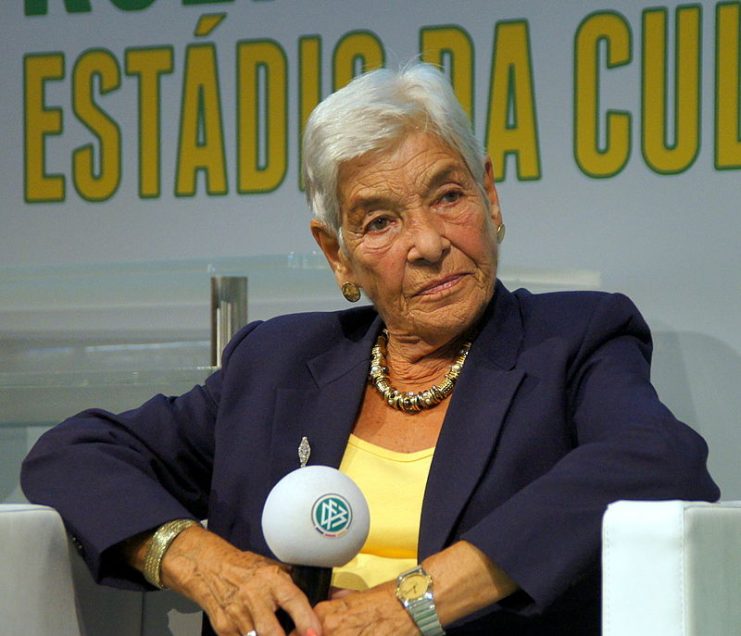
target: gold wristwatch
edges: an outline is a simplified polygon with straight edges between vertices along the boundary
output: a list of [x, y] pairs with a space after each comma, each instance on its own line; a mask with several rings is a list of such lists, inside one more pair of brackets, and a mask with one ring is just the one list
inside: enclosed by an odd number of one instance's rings
[[400, 574], [397, 579], [396, 596], [407, 611], [423, 636], [444, 636], [445, 632], [441, 624], [437, 613], [432, 590], [432, 578], [420, 565]]

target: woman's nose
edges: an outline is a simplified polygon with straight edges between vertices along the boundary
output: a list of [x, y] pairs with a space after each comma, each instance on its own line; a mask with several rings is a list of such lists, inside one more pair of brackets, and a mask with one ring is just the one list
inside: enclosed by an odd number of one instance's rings
[[435, 218], [434, 213], [423, 212], [414, 216], [409, 225], [410, 244], [408, 254], [408, 260], [412, 262], [421, 260], [433, 263], [439, 261], [450, 248], [450, 242], [445, 234], [443, 222]]

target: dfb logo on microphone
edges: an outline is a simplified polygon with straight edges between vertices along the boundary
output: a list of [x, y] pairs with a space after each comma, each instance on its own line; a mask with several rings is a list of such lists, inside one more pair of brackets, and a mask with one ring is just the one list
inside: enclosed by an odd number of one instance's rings
[[319, 533], [328, 538], [332, 538], [341, 536], [346, 533], [351, 524], [352, 518], [352, 509], [348, 501], [343, 497], [337, 494], [328, 494], [317, 499], [312, 508], [312, 518], [314, 526]]

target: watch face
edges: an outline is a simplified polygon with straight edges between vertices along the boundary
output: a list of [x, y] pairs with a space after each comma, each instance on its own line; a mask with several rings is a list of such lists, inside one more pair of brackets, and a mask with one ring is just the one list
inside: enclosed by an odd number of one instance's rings
[[414, 573], [405, 577], [400, 583], [398, 587], [398, 594], [401, 599], [410, 601], [422, 597], [427, 591], [429, 584], [428, 577], [421, 573]]

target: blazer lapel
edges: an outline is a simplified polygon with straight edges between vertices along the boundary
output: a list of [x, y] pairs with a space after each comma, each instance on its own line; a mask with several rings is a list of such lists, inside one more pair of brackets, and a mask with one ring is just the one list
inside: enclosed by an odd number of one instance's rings
[[509, 292], [498, 282], [493, 303], [487, 310], [489, 318], [475, 341], [453, 395], [436, 448], [424, 497], [418, 552], [421, 560], [444, 547], [495, 449], [500, 430], [510, 404], [524, 375], [522, 371], [514, 369], [523, 334], [522, 324], [517, 305]]
[[376, 319], [370, 325], [366, 323], [361, 333], [356, 336], [341, 337], [325, 352], [306, 362], [313, 382], [305, 388], [278, 387], [271, 450], [271, 480], [274, 484], [286, 474], [299, 467], [299, 462], [297, 450], [302, 438], [307, 438], [311, 448], [310, 465], [339, 466], [361, 405], [370, 361], [370, 350], [380, 327], [380, 320]]
[[[498, 282], [495, 295], [484, 319], [485, 325], [475, 342], [454, 392], [436, 448], [424, 497], [419, 544], [420, 560], [444, 547], [459, 517], [494, 451], [502, 423], [524, 374], [514, 368], [523, 333], [518, 308], [510, 293]], [[301, 387], [278, 387], [271, 448], [271, 485], [299, 466], [297, 449], [302, 437], [307, 437], [311, 447], [310, 465], [339, 466], [361, 405], [370, 361], [370, 350], [380, 328], [380, 318], [358, 328], [356, 334], [344, 334], [325, 352], [306, 362], [312, 381]]]

